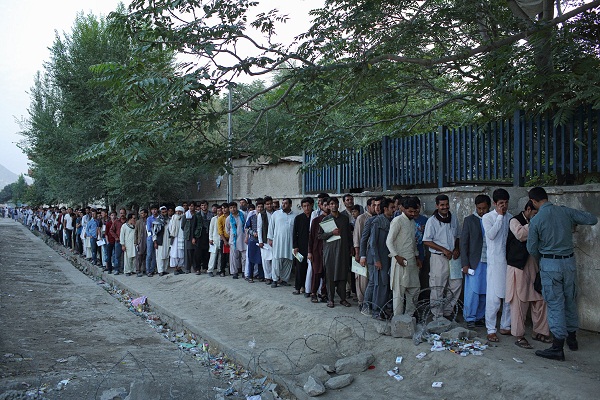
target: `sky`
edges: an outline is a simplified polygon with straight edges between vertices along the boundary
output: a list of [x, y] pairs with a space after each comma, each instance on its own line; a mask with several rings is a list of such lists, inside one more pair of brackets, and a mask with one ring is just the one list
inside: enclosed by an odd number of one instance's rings
[[0, 98], [0, 163], [16, 174], [27, 173], [28, 159], [16, 145], [23, 137], [17, 133], [22, 129], [16, 121], [26, 117], [30, 101], [28, 93], [33, 84], [35, 74], [43, 69], [43, 63], [49, 59], [49, 48], [53, 43], [56, 30], [60, 33], [70, 32], [77, 13], [82, 11], [86, 14], [92, 12], [97, 15], [107, 15], [117, 7], [119, 0], [56, 0], [52, 1], [36, 0], [0, 0], [0, 62], [0, 87], [2, 91]]
[[[0, 98], [0, 163], [16, 174], [26, 174], [28, 169], [28, 159], [16, 145], [23, 137], [18, 133], [21, 129], [17, 121], [27, 117], [27, 110], [30, 104], [29, 91], [33, 84], [34, 77], [37, 71], [42, 71], [44, 62], [49, 60], [49, 48], [53, 43], [56, 33], [70, 32], [77, 13], [81, 12], [107, 16], [120, 3], [129, 4], [129, 0], [55, 0], [51, 1], [39, 0], [0, 0], [0, 65], [0, 87], [2, 91]], [[277, 8], [291, 17], [282, 33], [283, 37], [278, 41], [282, 42], [301, 32], [309, 23], [308, 10], [319, 7], [324, 0], [260, 0], [260, 6], [267, 10]]]

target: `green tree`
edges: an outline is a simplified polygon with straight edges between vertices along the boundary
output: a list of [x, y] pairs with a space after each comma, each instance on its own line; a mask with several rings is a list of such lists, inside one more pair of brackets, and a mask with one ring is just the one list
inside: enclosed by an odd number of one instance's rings
[[[33, 163], [32, 173], [35, 183], [29, 194], [36, 202], [52, 204], [63, 202], [80, 204], [102, 199], [112, 204], [145, 204], [156, 199], [168, 200], [187, 192], [190, 182], [196, 182], [199, 166], [194, 163], [197, 143], [187, 138], [191, 134], [174, 124], [168, 126], [140, 111], [140, 106], [161, 96], [160, 83], [169, 79], [173, 72], [173, 53], [157, 48], [143, 52], [131, 46], [131, 39], [118, 23], [94, 16], [79, 14], [76, 19], [71, 32], [56, 36], [44, 73], [38, 74], [31, 92], [31, 106], [23, 131], [25, 138], [21, 145]], [[115, 13], [125, 12], [121, 6]], [[113, 84], [118, 76], [118, 85]]]
[[[253, 1], [158, 0], [151, 2], [136, 0], [131, 3], [128, 16], [117, 16], [142, 51], [161, 47], [196, 58], [177, 70], [174, 77], [163, 85], [166, 95], [143, 105], [144, 111], [158, 120], [192, 129], [203, 127], [208, 133], [228, 110], [209, 106], [244, 74], [271, 81], [234, 104], [234, 112], [242, 112], [261, 99], [261, 109], [251, 108], [259, 122], [276, 107], [282, 107], [292, 119], [277, 130], [276, 143], [291, 143], [290, 138], [303, 137], [304, 149], [326, 152], [341, 146], [351, 147], [370, 143], [385, 134], [404, 135], [440, 124], [460, 124], [465, 119], [487, 120], [508, 115], [518, 108], [567, 114], [582, 103], [599, 104], [598, 16], [597, 9], [600, 1], [569, 1], [558, 3], [568, 11], [554, 15], [555, 1], [543, 0], [539, 9], [531, 12], [521, 7], [519, 1], [501, 1], [435, 0], [419, 2], [404, 0], [326, 0], [322, 8], [312, 11], [313, 25], [292, 44], [274, 43], [273, 34], [287, 19], [275, 11], [259, 13], [255, 19], [249, 19], [258, 3]], [[275, 155], [272, 147], [262, 146], [266, 155]], [[260, 122], [249, 125], [258, 132]]]
[[10, 183], [12, 184], [5, 185], [3, 189], [1, 190], [0, 191], [0, 203], [6, 203], [12, 201], [13, 197], [13, 187], [14, 183]]
[[20, 204], [26, 201], [26, 196], [29, 185], [27, 183], [22, 173], [17, 180], [17, 181], [12, 184], [12, 199], [15, 204]]

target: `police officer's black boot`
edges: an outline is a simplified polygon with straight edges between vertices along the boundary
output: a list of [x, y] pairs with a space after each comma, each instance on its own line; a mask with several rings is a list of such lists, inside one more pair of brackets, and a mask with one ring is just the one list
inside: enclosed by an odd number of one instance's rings
[[564, 346], [565, 339], [556, 339], [556, 337], [553, 341], [552, 347], [544, 350], [538, 350], [534, 353], [538, 356], [549, 359], [564, 361], [565, 359], [563, 350]]
[[576, 332], [574, 331], [572, 332], [568, 332], [568, 335], [566, 339], [566, 343], [571, 351], [575, 351], [578, 350], [578, 342], [576, 336]]

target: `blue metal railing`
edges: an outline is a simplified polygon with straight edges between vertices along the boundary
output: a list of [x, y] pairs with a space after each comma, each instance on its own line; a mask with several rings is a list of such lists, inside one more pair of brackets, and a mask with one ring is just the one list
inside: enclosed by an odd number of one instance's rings
[[[513, 118], [491, 122], [482, 126], [473, 125], [455, 128], [439, 127], [437, 132], [429, 132], [412, 136], [393, 138], [385, 137], [363, 149], [350, 149], [332, 155], [332, 159], [340, 160], [340, 164], [321, 167], [310, 166], [315, 160], [311, 154], [305, 154], [304, 190], [308, 193], [325, 192], [344, 192], [362, 190], [385, 190], [404, 187], [423, 187], [485, 183], [523, 185], [528, 181], [541, 177], [556, 177], [559, 183], [572, 181], [587, 174], [600, 173], [600, 111], [588, 106], [577, 109], [565, 124], [556, 125], [551, 117], [544, 115], [527, 116], [523, 111], [516, 111]], [[569, 177], [564, 180], [557, 177]]]

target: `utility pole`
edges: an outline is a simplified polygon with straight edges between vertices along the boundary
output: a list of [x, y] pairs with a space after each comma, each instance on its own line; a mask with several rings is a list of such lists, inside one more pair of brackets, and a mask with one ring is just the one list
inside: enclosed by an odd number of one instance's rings
[[232, 105], [232, 87], [231, 82], [229, 86], [228, 99], [228, 153], [229, 151], [228, 165], [229, 169], [228, 174], [227, 199], [227, 202], [233, 202], [233, 175], [232, 152], [232, 117], [231, 113]]

